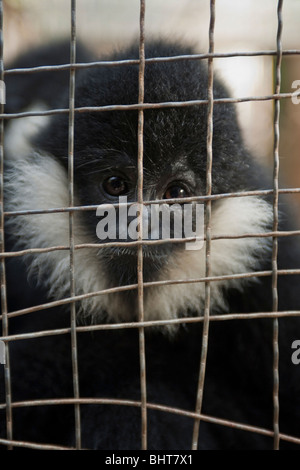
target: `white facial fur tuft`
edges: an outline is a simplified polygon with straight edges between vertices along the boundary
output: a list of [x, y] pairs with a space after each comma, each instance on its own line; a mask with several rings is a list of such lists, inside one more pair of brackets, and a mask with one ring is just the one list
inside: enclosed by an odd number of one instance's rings
[[[9, 120], [6, 127], [4, 143], [5, 147], [5, 158], [11, 161], [18, 160], [29, 154], [31, 151], [30, 139], [34, 136], [38, 134], [41, 130], [47, 126], [50, 120], [50, 116], [44, 115], [46, 116], [33, 115]], [[46, 105], [42, 102], [37, 102], [24, 111], [29, 112], [39, 112], [48, 109]]]
[[[262, 199], [254, 197], [248, 197], [230, 198], [220, 201], [213, 207], [211, 222], [211, 236], [241, 236], [245, 234], [263, 233], [270, 230], [272, 218], [272, 207]], [[211, 241], [210, 262], [210, 277], [225, 276], [253, 272], [259, 268], [261, 259], [270, 256], [271, 242], [269, 238], [247, 237], [249, 238], [219, 238]], [[203, 313], [205, 298], [205, 282], [181, 284], [160, 287], [159, 295], [149, 297], [149, 301], [146, 310], [150, 319], [158, 319], [162, 311], [166, 318], [176, 318], [180, 312], [197, 311]], [[166, 272], [162, 273], [160, 280], [174, 279], [183, 280], [204, 278], [206, 271], [206, 248], [205, 243], [203, 248], [199, 251], [191, 251], [185, 250], [172, 264]], [[246, 280], [238, 279], [230, 279], [210, 282], [211, 296], [210, 306], [212, 313], [225, 312], [228, 308], [224, 294], [228, 288], [244, 289], [245, 283], [257, 282], [257, 278], [251, 278]]]

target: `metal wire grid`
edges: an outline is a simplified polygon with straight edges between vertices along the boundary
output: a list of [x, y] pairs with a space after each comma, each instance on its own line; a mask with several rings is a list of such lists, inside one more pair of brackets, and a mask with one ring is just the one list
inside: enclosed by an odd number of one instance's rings
[[[76, 448], [81, 449], [80, 404], [109, 404], [133, 406], [141, 408], [141, 425], [142, 449], [147, 449], [147, 409], [156, 409], [194, 418], [194, 428], [192, 449], [197, 449], [200, 420], [273, 437], [275, 450], [279, 448], [280, 439], [300, 444], [300, 439], [280, 433], [279, 427], [278, 372], [278, 318], [286, 316], [300, 316], [300, 310], [278, 312], [278, 300], [277, 281], [278, 275], [300, 274], [300, 269], [288, 270], [278, 270], [277, 265], [277, 248], [278, 237], [296, 235], [300, 235], [300, 230], [278, 232], [278, 198], [281, 193], [300, 193], [300, 188], [278, 190], [279, 164], [279, 129], [280, 99], [293, 97], [294, 93], [280, 93], [281, 73], [281, 61], [283, 55], [300, 54], [300, 50], [283, 50], [281, 42], [283, 21], [282, 16], [283, 0], [279, 0], [277, 6], [278, 25], [276, 50], [221, 54], [214, 53], [214, 36], [215, 0], [210, 0], [209, 54], [145, 59], [144, 49], [145, 41], [144, 29], [145, 15], [145, 0], [140, 0], [140, 59], [109, 62], [94, 62], [86, 64], [76, 64], [76, 1], [72, 0], [71, 11], [70, 64], [3, 71], [3, 6], [0, 0], [0, 79], [4, 78], [5, 74], [36, 73], [40, 71], [70, 69], [69, 108], [37, 112], [26, 112], [15, 114], [5, 114], [2, 103], [0, 111], [0, 238], [1, 258], [0, 262], [2, 318], [3, 328], [1, 340], [5, 342], [6, 359], [5, 372], [6, 402], [0, 405], [0, 409], [6, 409], [7, 429], [7, 439], [0, 439], [0, 443], [12, 448], [17, 446], [40, 449], [61, 449], [65, 447], [38, 444], [13, 440], [12, 410], [17, 407], [67, 404], [74, 405]], [[149, 204], [143, 201], [143, 114], [145, 109], [188, 106], [208, 105], [207, 131], [207, 177], [206, 196], [185, 198], [184, 202], [197, 201], [206, 203], [206, 276], [202, 278], [175, 281], [143, 282], [143, 266], [142, 247], [146, 244], [172, 242], [175, 240], [153, 241], [143, 241], [141, 231], [137, 241], [128, 244], [138, 246], [138, 284], [112, 288], [76, 296], [74, 285], [74, 250], [85, 248], [99, 249], [99, 244], [87, 244], [75, 245], [73, 234], [73, 216], [75, 211], [88, 210], [95, 210], [97, 206], [74, 207], [73, 173], [74, 159], [74, 116], [76, 112], [97, 111], [101, 112], [124, 109], [138, 109], [138, 204]], [[273, 318], [273, 349], [274, 353], [273, 372], [274, 383], [273, 394], [273, 404], [274, 414], [272, 430], [262, 428], [206, 415], [201, 412], [210, 321], [240, 320], [265, 317]], [[52, 115], [50, 114], [69, 113], [69, 207], [52, 209], [45, 211], [24, 211], [4, 212], [3, 203], [3, 120], [29, 116]], [[274, 125], [274, 163], [273, 190], [251, 191], [231, 194], [211, 195], [211, 185], [213, 122], [213, 105], [223, 102], [232, 103], [271, 100], [275, 100]], [[211, 276], [209, 259], [211, 239], [236, 237], [226, 234], [216, 237], [211, 235], [210, 223], [211, 201], [231, 197], [244, 197], [250, 195], [273, 195], [273, 231], [262, 234], [244, 234], [243, 237], [273, 237], [272, 270], [234, 275]], [[147, 402], [147, 395], [144, 329], [152, 325], [204, 322], [197, 400], [194, 413], [180, 409]], [[94, 330], [115, 329], [121, 328], [139, 328], [141, 400], [81, 399], [78, 383], [77, 352], [77, 333]], [[10, 384], [9, 342], [18, 340], [62, 334], [71, 334], [73, 373], [74, 397], [69, 399], [41, 400], [12, 402]], [[5, 266], [5, 259], [30, 253], [50, 252], [55, 250], [70, 250], [70, 278], [71, 282], [70, 297], [62, 300], [49, 302], [45, 304], [12, 312], [7, 312]], [[208, 100], [150, 104], [144, 102], [144, 70], [148, 62], [183, 60], [188, 59], [193, 60], [208, 59]], [[74, 100], [75, 88], [75, 70], [81, 68], [105, 65], [110, 66], [125, 64], [139, 64], [139, 96], [138, 103], [133, 105], [75, 108]], [[237, 56], [264, 56], [276, 56], [276, 76], [275, 93], [271, 95], [239, 98], [213, 99], [213, 59]], [[23, 214], [51, 213], [56, 212], [69, 212], [70, 241], [68, 246], [57, 246], [40, 249], [39, 248], [6, 253], [4, 243], [4, 218]], [[228, 279], [257, 277], [272, 276], [273, 311], [269, 312], [227, 314], [210, 316], [210, 284], [215, 281]], [[143, 302], [143, 291], [150, 286], [189, 283], [204, 282], [206, 287], [204, 316], [200, 318], [188, 318], [162, 321], [144, 321]], [[137, 288], [139, 303], [139, 323], [133, 322], [84, 326], [76, 326], [75, 302], [84, 298], [118, 292]], [[71, 307], [70, 328], [46, 330], [37, 333], [9, 335], [9, 318], [66, 304]], [[183, 202], [173, 198], [170, 203]], [[112, 245], [121, 245], [121, 241]]]

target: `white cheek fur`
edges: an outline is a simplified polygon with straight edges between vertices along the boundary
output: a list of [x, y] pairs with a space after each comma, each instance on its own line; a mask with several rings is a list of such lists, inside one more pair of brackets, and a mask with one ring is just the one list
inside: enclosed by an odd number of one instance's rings
[[[6, 210], [44, 210], [68, 206], [68, 182], [65, 170], [52, 156], [36, 154], [14, 162], [6, 177], [5, 193], [6, 197]], [[211, 225], [213, 235], [241, 235], [245, 233], [255, 233], [269, 230], [272, 217], [272, 208], [268, 203], [257, 197], [226, 198], [213, 207]], [[54, 213], [56, 214], [24, 215], [9, 218], [6, 229], [16, 237], [16, 249], [37, 248], [56, 246], [69, 246], [69, 213]], [[258, 268], [260, 259], [270, 250], [270, 238], [213, 239], [211, 246], [211, 276], [238, 274], [253, 271]], [[189, 310], [196, 311], [201, 315], [205, 297], [204, 282], [180, 284], [150, 288], [151, 292], [145, 298], [145, 320], [166, 320], [176, 318], [184, 314]], [[28, 275], [47, 285], [50, 299], [59, 299], [69, 296], [69, 250], [62, 250], [34, 255], [27, 255]], [[96, 256], [95, 249], [81, 249], [75, 251], [75, 278], [77, 295], [100, 291], [109, 287], [106, 280], [100, 257]], [[95, 321], [103, 321], [105, 315], [112, 321], [132, 320], [132, 310], [128, 309], [122, 299], [122, 295], [106, 294], [92, 297], [81, 302], [80, 314]], [[163, 270], [159, 280], [181, 280], [203, 278], [205, 274], [205, 246], [200, 250], [183, 250], [177, 258], [172, 260], [167, 269]], [[237, 280], [211, 282], [211, 306], [214, 311], [226, 311], [226, 304], [223, 294], [223, 290], [231, 286], [242, 289], [245, 281]], [[76, 244], [91, 242], [79, 213], [75, 213], [75, 224], [74, 228]]]
[[[50, 116], [36, 116], [34, 115], [10, 120], [6, 125], [4, 142], [5, 150], [5, 158], [11, 161], [19, 160], [28, 155], [31, 151], [30, 139], [39, 133], [44, 128], [47, 126], [51, 118]], [[43, 111], [47, 109], [45, 103], [41, 102], [36, 102], [26, 110], [28, 112]]]
[[[262, 233], [269, 230], [272, 218], [272, 208], [268, 203], [257, 197], [242, 197], [227, 199], [219, 202], [212, 212], [211, 229], [214, 236], [220, 235], [239, 236], [248, 233]], [[226, 275], [241, 274], [255, 271], [259, 266], [261, 258], [269, 257], [271, 246], [270, 238], [250, 238], [228, 238], [212, 240], [210, 260], [212, 277]], [[146, 309], [150, 320], [160, 318], [160, 312], [164, 312], [164, 318], [176, 318], [179, 312], [198, 311], [202, 315], [205, 298], [205, 282], [201, 282], [161, 287], [158, 295], [151, 296]], [[206, 270], [206, 245], [199, 251], [183, 251], [181, 255], [166, 272], [162, 273], [161, 280], [183, 280], [204, 278]], [[254, 282], [250, 280], [235, 279], [211, 282], [211, 312], [226, 311], [227, 307], [223, 290], [231, 287], [242, 289], [246, 282]]]

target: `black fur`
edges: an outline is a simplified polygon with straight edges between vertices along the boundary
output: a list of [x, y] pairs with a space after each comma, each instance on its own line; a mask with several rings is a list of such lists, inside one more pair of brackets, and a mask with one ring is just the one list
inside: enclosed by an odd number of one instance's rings
[[[203, 414], [273, 430], [272, 380], [272, 318], [253, 320], [211, 321], [203, 406]], [[203, 105], [145, 111], [144, 148], [144, 199], [162, 199], [170, 180], [184, 180], [192, 195], [204, 195], [206, 186], [206, 148], [207, 108]], [[128, 200], [136, 201], [137, 111], [105, 111], [75, 114], [75, 191], [82, 204], [97, 204], [116, 201], [104, 195], [100, 183], [111, 171], [110, 167], [125, 170], [133, 182]], [[78, 354], [81, 397], [140, 400], [140, 382], [138, 333], [136, 329], [78, 333]], [[194, 411], [200, 360], [202, 323], [183, 326], [172, 339], [162, 330], [146, 331], [147, 402]], [[12, 398], [14, 402], [47, 398], [66, 398], [73, 397], [70, 335], [51, 336], [10, 342], [12, 378]], [[212, 177], [214, 194], [267, 187], [266, 178], [244, 147], [233, 106], [228, 104], [215, 104], [214, 111], [213, 166]], [[96, 449], [140, 449], [141, 419], [139, 407], [88, 404], [81, 406], [82, 447]], [[184, 101], [207, 98], [207, 73], [202, 61], [184, 61], [146, 65], [145, 102]], [[76, 107], [137, 103], [138, 96], [138, 66], [93, 68], [76, 74]], [[13, 438], [17, 440], [75, 446], [73, 405], [54, 406], [15, 407], [13, 411]], [[291, 343], [300, 336], [299, 317], [279, 319], [280, 351], [280, 432], [300, 437], [300, 367], [291, 362]], [[148, 413], [148, 449], [191, 449], [193, 419], [149, 408]], [[199, 449], [272, 449], [273, 441], [271, 437], [202, 421], [200, 425]], [[46, 289], [28, 280], [22, 257], [7, 262], [8, 308], [13, 311], [48, 301]], [[230, 289], [226, 294], [229, 305], [227, 314], [272, 311], [271, 277], [262, 277], [257, 283], [245, 285], [243, 290]], [[54, 308], [9, 319], [9, 333], [13, 334], [70, 327], [69, 311], [64, 308]], [[68, 117], [60, 115], [53, 118], [48, 128], [38, 136], [33, 146], [55, 157], [67, 168]], [[121, 256], [115, 259], [108, 250], [104, 258], [105, 274], [111, 286], [124, 285], [136, 282], [136, 262]], [[279, 310], [299, 310], [298, 276], [279, 276]], [[284, 237], [279, 239], [279, 269], [300, 268], [299, 242]], [[192, 49], [174, 44], [154, 43], [145, 48], [147, 57], [168, 56], [193, 53]], [[16, 84], [11, 82], [8, 75], [8, 112], [14, 112], [27, 107], [35, 98], [29, 94], [33, 84], [26, 85], [26, 102], [24, 106], [15, 97]], [[180, 247], [161, 248], [161, 268], [169, 257], [180, 256]], [[157, 280], [157, 263], [149, 264], [145, 260], [145, 280]], [[138, 53], [136, 46], [116, 55], [112, 59], [138, 58]], [[228, 95], [224, 87], [216, 78], [214, 88], [214, 98], [222, 98]], [[91, 240], [95, 241], [95, 216], [86, 214], [86, 223], [90, 228]], [[267, 251], [258, 269], [271, 269], [271, 254]], [[40, 87], [35, 93], [51, 107], [56, 105]], [[68, 107], [68, 91], [64, 90], [59, 101], [59, 108]], [[1, 409], [0, 436], [5, 438], [5, 412]], [[4, 379], [1, 365], [0, 400], [4, 403]], [[7, 237], [7, 250], [14, 249], [14, 237]], [[123, 302], [135, 302], [135, 294], [130, 294]], [[293, 447], [282, 439], [281, 448]], [[202, 312], [181, 312], [195, 317]], [[285, 216], [282, 229], [290, 227]], [[48, 50], [43, 63], [49, 63]], [[153, 250], [157, 262], [160, 255]], [[50, 63], [62, 63], [60, 58]], [[20, 78], [18, 89], [23, 86]]]

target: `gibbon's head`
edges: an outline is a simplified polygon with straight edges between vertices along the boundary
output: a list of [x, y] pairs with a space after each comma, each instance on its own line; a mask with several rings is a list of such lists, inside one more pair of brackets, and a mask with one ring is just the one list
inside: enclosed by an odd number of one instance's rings
[[[76, 294], [96, 292], [113, 287], [137, 284], [137, 246], [110, 246], [107, 242], [120, 241], [132, 242], [136, 239], [134, 230], [137, 226], [137, 212], [124, 212], [124, 206], [113, 209], [121, 201], [131, 203], [137, 202], [138, 186], [138, 110], [108, 109], [75, 112], [74, 153], [74, 189], [76, 206], [99, 206], [98, 212], [94, 209], [74, 213], [74, 235], [76, 244], [97, 243], [99, 248], [83, 248], [75, 250], [75, 272]], [[207, 69], [202, 60], [185, 60], [145, 63], [144, 103], [169, 103], [162, 108], [145, 109], [143, 131], [143, 202], [163, 200], [167, 209], [169, 200], [206, 195], [207, 142], [207, 103], [172, 107], [171, 102], [188, 102], [196, 100], [207, 100]], [[25, 155], [14, 152], [13, 146], [8, 149], [12, 163], [8, 175], [6, 200], [10, 210], [60, 208], [69, 205], [68, 178], [68, 115], [60, 115], [41, 119], [30, 145], [24, 143]], [[212, 194], [218, 194], [241, 191], [256, 188], [258, 184], [256, 166], [244, 148], [234, 108], [231, 104], [215, 102], [213, 114], [213, 137]], [[115, 65], [87, 69], [76, 74], [75, 108], [136, 104], [138, 100], [138, 65]], [[145, 282], [175, 280], [199, 279], [205, 276], [205, 241], [196, 250], [192, 243], [169, 242], [156, 245], [144, 245], [143, 250], [143, 276]], [[269, 228], [271, 209], [265, 201], [257, 197], [226, 197], [212, 202], [211, 226], [212, 236], [262, 232]], [[204, 282], [144, 287], [145, 320], [170, 319], [189, 314], [201, 315], [204, 301]], [[53, 213], [10, 218], [8, 230], [16, 239], [17, 246], [24, 248], [69, 245], [69, 213]], [[236, 274], [255, 270], [267, 249], [267, 241], [255, 238], [221, 238], [211, 241], [211, 276]], [[27, 258], [29, 273], [47, 285], [50, 298], [69, 297], [69, 252], [60, 250]], [[131, 321], [137, 319], [137, 290], [133, 289], [126, 292], [97, 295], [81, 302], [82, 315], [94, 317], [94, 321]], [[194, 202], [193, 219], [188, 234], [180, 228], [175, 229], [175, 220], [190, 221], [181, 204], [176, 205], [181, 215], [179, 219], [170, 211], [170, 222], [161, 215], [153, 231], [150, 204], [143, 216], [143, 236], [149, 239], [178, 237], [184, 235], [203, 234], [203, 226], [196, 228], [196, 206]], [[163, 57], [193, 54], [190, 48], [156, 42], [146, 46], [146, 57]], [[224, 290], [229, 287], [242, 288], [242, 280], [211, 282], [212, 309], [226, 309]], [[109, 58], [111, 60], [138, 59], [138, 49], [134, 47]], [[225, 88], [215, 77], [213, 91], [215, 99], [229, 97]], [[60, 108], [68, 108], [68, 89], [61, 98]], [[167, 237], [162, 235], [162, 226], [171, 227]]]

